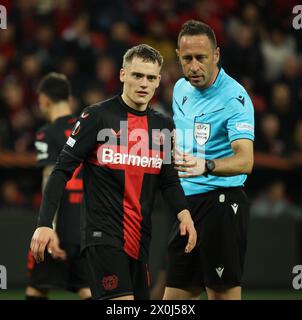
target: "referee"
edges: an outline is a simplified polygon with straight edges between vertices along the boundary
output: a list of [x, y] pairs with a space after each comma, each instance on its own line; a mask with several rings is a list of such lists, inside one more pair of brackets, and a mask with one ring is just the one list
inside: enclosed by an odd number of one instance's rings
[[241, 299], [241, 283], [245, 258], [247, 239], [247, 229], [249, 213], [249, 202], [243, 190], [244, 183], [253, 166], [254, 115], [252, 103], [245, 89], [218, 66], [220, 53], [213, 30], [202, 22], [191, 20], [183, 25], [178, 37], [178, 47], [176, 51], [185, 77], [178, 80], [174, 87], [173, 102], [173, 110], [176, 129], [177, 148], [175, 154], [175, 162], [190, 209], [198, 236], [196, 248], [188, 255], [182, 254], [183, 241], [176, 231], [172, 235], [169, 247], [168, 259], [167, 282], [164, 299], [198, 299], [203, 287], [206, 288], [208, 299]]

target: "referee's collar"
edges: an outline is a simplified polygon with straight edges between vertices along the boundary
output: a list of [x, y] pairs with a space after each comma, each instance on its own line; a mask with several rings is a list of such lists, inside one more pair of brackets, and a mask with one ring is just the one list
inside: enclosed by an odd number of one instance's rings
[[215, 87], [219, 86], [221, 79], [222, 78], [224, 73], [225, 73], [224, 69], [222, 67], [218, 67], [219, 70], [217, 74], [216, 78], [213, 83], [209, 88], [214, 87]]
[[219, 71], [218, 72], [216, 78], [212, 84], [208, 87], [204, 89], [200, 89], [203, 91], [207, 91], [215, 88], [219, 86], [222, 78], [225, 72], [223, 68], [218, 66]]

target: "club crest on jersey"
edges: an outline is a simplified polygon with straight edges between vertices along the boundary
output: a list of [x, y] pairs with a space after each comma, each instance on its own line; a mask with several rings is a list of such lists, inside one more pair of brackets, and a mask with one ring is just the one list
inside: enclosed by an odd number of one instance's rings
[[210, 124], [204, 123], [195, 123], [194, 126], [194, 137], [198, 144], [202, 146], [203, 145], [207, 142], [210, 136]]

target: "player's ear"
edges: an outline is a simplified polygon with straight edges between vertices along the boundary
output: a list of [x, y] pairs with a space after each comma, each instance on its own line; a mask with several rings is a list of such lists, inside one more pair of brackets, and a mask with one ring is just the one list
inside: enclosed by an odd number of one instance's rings
[[214, 63], [217, 64], [219, 62], [220, 58], [220, 49], [221, 48], [217, 47], [214, 52]]
[[156, 88], [158, 88], [161, 80], [161, 75], [158, 75]]
[[48, 96], [42, 93], [40, 95], [39, 93], [38, 102], [39, 100], [39, 105], [44, 108], [49, 108], [49, 107], [51, 103], [51, 101], [48, 97]]
[[180, 58], [179, 51], [179, 49], [174, 50], [176, 51], [176, 54], [178, 58]]
[[122, 68], [120, 70], [120, 80], [123, 84], [125, 77], [125, 70], [126, 69]]

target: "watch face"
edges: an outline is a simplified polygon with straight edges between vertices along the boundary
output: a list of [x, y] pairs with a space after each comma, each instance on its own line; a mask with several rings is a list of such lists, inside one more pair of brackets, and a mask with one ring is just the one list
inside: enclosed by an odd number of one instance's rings
[[208, 171], [213, 171], [215, 167], [215, 165], [214, 161], [210, 160], [208, 160], [207, 163], [207, 167]]

